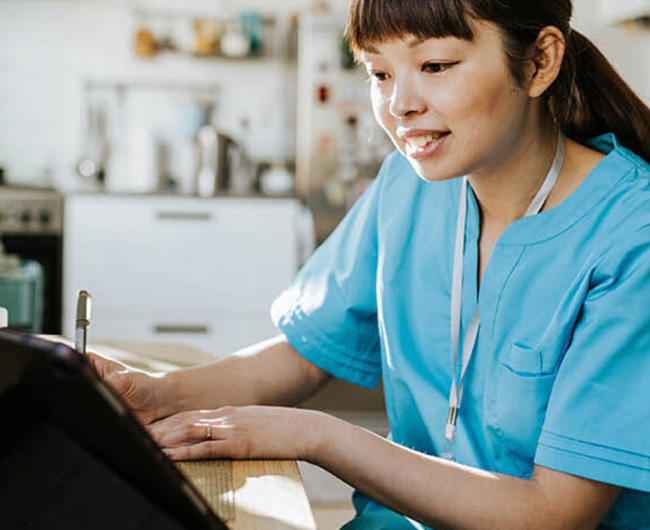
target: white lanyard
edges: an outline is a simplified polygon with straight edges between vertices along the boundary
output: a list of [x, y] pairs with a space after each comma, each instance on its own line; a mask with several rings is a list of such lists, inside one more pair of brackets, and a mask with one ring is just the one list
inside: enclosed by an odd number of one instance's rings
[[[467, 189], [469, 185], [467, 177], [464, 177], [461, 187], [454, 256], [451, 301], [451, 347], [453, 376], [449, 399], [449, 412], [445, 432], [445, 438], [449, 443], [455, 440], [457, 418], [462, 399], [464, 377], [475, 347], [479, 326], [478, 303], [465, 335], [462, 350], [462, 361], [461, 372], [457, 383], [458, 352], [460, 333], [463, 268], [463, 262], [467, 209]], [[545, 203], [559, 175], [564, 159], [566, 147], [566, 138], [559, 132], [555, 158], [543, 183], [525, 214], [525, 217], [537, 214]]]

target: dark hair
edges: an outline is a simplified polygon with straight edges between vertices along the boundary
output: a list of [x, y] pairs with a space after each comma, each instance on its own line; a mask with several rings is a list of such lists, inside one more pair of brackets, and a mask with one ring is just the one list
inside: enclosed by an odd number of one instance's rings
[[543, 27], [554, 26], [562, 32], [567, 43], [565, 55], [559, 76], [545, 95], [549, 111], [565, 135], [579, 142], [612, 131], [622, 144], [650, 162], [650, 110], [617, 73], [610, 63], [591, 41], [570, 27], [572, 0], [352, 0], [348, 18], [347, 32], [352, 48], [357, 55], [379, 41], [410, 34], [421, 39], [451, 37], [471, 40], [475, 37], [469, 19], [482, 20], [496, 24], [501, 30], [512, 76], [520, 85], [524, 79], [524, 64]]

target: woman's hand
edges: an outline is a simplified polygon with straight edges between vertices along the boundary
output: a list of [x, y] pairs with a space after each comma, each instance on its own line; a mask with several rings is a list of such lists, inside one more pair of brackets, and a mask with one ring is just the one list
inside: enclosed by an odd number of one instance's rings
[[102, 379], [108, 384], [121, 396], [144, 425], [173, 412], [165, 410], [166, 405], [172, 401], [162, 387], [161, 378], [153, 376], [143, 372], [129, 368], [115, 361], [107, 359], [96, 354], [88, 353], [87, 358]]
[[254, 406], [245, 407], [225, 407], [215, 410], [188, 411], [179, 413], [151, 424], [148, 428], [154, 438], [170, 458], [177, 460], [192, 460], [222, 458], [247, 459], [267, 458], [274, 459], [309, 459], [309, 455], [314, 451], [320, 439], [321, 428], [328, 416], [319, 412], [290, 408]]

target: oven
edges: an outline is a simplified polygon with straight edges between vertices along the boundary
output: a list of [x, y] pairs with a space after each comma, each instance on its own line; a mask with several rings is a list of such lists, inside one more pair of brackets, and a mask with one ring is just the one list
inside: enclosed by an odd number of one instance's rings
[[0, 239], [5, 248], [5, 252], [18, 255], [22, 260], [30, 260], [38, 262], [42, 268], [44, 284], [42, 305], [43, 313], [42, 332], [49, 334], [61, 334], [62, 301], [63, 198], [57, 191], [47, 189], [0, 186]]

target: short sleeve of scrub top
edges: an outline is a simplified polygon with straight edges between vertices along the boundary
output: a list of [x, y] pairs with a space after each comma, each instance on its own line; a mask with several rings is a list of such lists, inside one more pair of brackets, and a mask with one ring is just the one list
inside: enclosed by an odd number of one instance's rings
[[561, 362], [551, 394], [535, 457], [537, 464], [595, 480], [639, 490], [650, 491], [650, 226], [644, 226], [629, 234], [602, 257], [587, 280], [589, 285], [570, 343]]
[[370, 388], [375, 388], [381, 377], [381, 359], [379, 342], [375, 288], [377, 269], [377, 210], [382, 181], [387, 177], [386, 162], [377, 177], [326, 241], [320, 246], [294, 279], [291, 286], [273, 303], [272, 316], [278, 329], [286, 336], [289, 343], [306, 359], [339, 379]]

